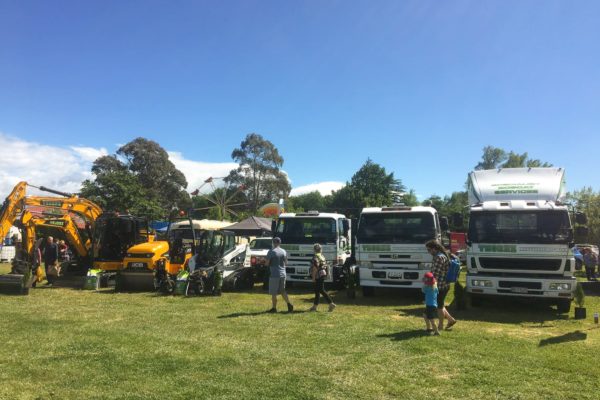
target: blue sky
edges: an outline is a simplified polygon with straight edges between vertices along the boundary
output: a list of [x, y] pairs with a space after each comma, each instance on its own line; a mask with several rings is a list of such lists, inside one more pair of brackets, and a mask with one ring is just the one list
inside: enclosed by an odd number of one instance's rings
[[[186, 175], [217, 166], [220, 172], [231, 164], [231, 153], [250, 131], [261, 134], [277, 146], [285, 159], [284, 167], [296, 188], [320, 182], [346, 182], [369, 157], [393, 173], [423, 198], [433, 194], [444, 195], [463, 188], [467, 173], [476, 165], [486, 144], [520, 152], [566, 168], [569, 190], [588, 185], [599, 191], [598, 163], [600, 151], [600, 2], [591, 1], [220, 1], [0, 1], [0, 142], [10, 156], [0, 163], [0, 191], [5, 192], [15, 179], [46, 180], [37, 184], [71, 185], [89, 172], [54, 180], [66, 170], [87, 170], [95, 155], [114, 152], [118, 145], [140, 136], [155, 140], [187, 165]], [[56, 162], [43, 159], [55, 152]]]

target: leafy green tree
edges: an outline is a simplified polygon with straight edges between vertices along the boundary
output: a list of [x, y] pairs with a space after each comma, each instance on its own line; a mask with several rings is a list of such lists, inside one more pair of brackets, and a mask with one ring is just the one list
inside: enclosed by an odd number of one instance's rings
[[527, 158], [528, 157], [527, 152], [520, 154], [510, 151], [508, 154], [506, 161], [501, 165], [501, 168], [522, 168], [526, 166]]
[[422, 203], [423, 206], [427, 206], [435, 208], [438, 212], [442, 213], [444, 206], [444, 199], [437, 195], [431, 195], [429, 198], [425, 199]]
[[119, 149], [116, 155], [104, 156], [100, 157], [94, 161], [92, 168], [94, 179], [84, 181], [82, 185], [81, 196], [91, 199], [107, 210], [127, 210], [133, 214], [145, 216], [154, 219], [164, 218], [174, 208], [188, 209], [191, 204], [189, 196], [184, 190], [187, 185], [184, 175], [177, 169], [168, 158], [168, 154], [155, 142], [142, 138], [138, 138]]
[[287, 200], [287, 204], [286, 208], [290, 210], [299, 211], [304, 211], [317, 210], [321, 211], [325, 210], [327, 206], [325, 197], [318, 191], [311, 192], [296, 196], [292, 196]]
[[228, 182], [244, 186], [248, 199], [250, 212], [255, 213], [261, 205], [269, 202], [276, 201], [280, 198], [287, 198], [291, 188], [288, 178], [281, 170], [284, 160], [275, 146], [259, 134], [251, 133], [242, 141], [240, 147], [235, 149], [232, 153], [232, 159], [238, 163], [239, 167], [231, 172], [227, 178]]
[[402, 194], [401, 197], [401, 203], [405, 204], [407, 206], [415, 206], [419, 205], [419, 203], [415, 192], [414, 189], [410, 189], [409, 191]]
[[393, 172], [388, 174], [385, 168], [369, 159], [365, 163], [353, 176], [347, 185], [332, 193], [330, 208], [335, 209], [339, 212], [343, 212], [349, 215], [357, 216], [363, 207], [390, 206], [399, 201], [406, 189], [400, 180], [396, 179]]
[[464, 221], [462, 225], [455, 225], [452, 217], [456, 214], [460, 215], [464, 218], [468, 216], [467, 210], [468, 200], [467, 192], [460, 192], [453, 192], [451, 196], [446, 196], [442, 198], [436, 195], [432, 195], [422, 203], [424, 205], [434, 207], [441, 216], [447, 216], [450, 224], [450, 230], [464, 230], [466, 226], [466, 221]]
[[507, 155], [505, 150], [491, 146], [487, 146], [483, 148], [482, 162], [481, 160], [475, 167], [475, 170], [480, 170], [493, 169], [497, 168], [507, 159]]
[[600, 244], [600, 192], [594, 192], [591, 187], [585, 187], [582, 189], [568, 194], [567, 197], [569, 201], [573, 206], [574, 211], [585, 213], [587, 217], [589, 233], [587, 238], [575, 238], [576, 241], [581, 242], [587, 242], [595, 244]]
[[475, 170], [503, 168], [513, 168], [536, 167], [551, 167], [552, 164], [538, 160], [540, 159], [529, 159], [527, 152], [521, 154], [511, 151], [507, 153], [504, 149], [498, 148], [491, 146], [485, 146], [483, 150], [482, 160], [475, 166]]
[[167, 209], [176, 208], [188, 208], [191, 204], [190, 198], [188, 194], [185, 190], [187, 187], [187, 182], [183, 173], [176, 168], [174, 164], [170, 161], [167, 153], [157, 142], [139, 137], [119, 148], [116, 154], [125, 159], [127, 167], [138, 179], [141, 185], [143, 185], [152, 198], [157, 200], [163, 208]]

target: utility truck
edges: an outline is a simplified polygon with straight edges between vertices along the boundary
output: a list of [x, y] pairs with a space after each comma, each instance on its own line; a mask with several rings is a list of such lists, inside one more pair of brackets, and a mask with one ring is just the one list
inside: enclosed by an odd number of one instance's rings
[[[470, 172], [468, 193], [469, 207], [469, 225], [467, 245], [467, 292], [471, 294], [473, 304], [477, 306], [483, 296], [515, 296], [533, 299], [546, 299], [558, 305], [559, 312], [565, 313], [569, 311], [576, 283], [573, 273], [576, 264], [572, 252], [573, 231], [567, 205], [563, 203], [565, 192], [564, 168], [515, 168], [513, 169], [483, 170]], [[586, 223], [585, 215], [577, 214], [577, 223]]]
[[432, 269], [432, 257], [426, 250], [425, 243], [433, 238], [441, 241], [442, 232], [449, 227], [445, 218], [440, 221], [437, 211], [433, 207], [414, 206], [393, 206], [391, 207], [371, 207], [363, 209], [360, 216], [355, 241], [355, 254], [360, 284], [364, 296], [372, 296], [375, 292], [375, 288], [382, 287], [406, 289], [422, 288], [423, 275]]
[[341, 214], [315, 211], [298, 213], [282, 213], [274, 224], [273, 234], [281, 239], [281, 247], [287, 251], [288, 263], [286, 270], [287, 283], [302, 282], [311, 282], [310, 268], [313, 255], [313, 245], [318, 242], [322, 247], [322, 253], [326, 260], [328, 272], [325, 282], [342, 287], [346, 284], [346, 273], [343, 267], [345, 262], [350, 256], [350, 243], [351, 227], [350, 220]]

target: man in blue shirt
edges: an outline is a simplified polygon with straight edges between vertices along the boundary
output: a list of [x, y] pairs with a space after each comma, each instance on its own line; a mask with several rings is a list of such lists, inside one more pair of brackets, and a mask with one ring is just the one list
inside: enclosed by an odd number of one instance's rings
[[270, 268], [269, 291], [272, 297], [272, 308], [267, 312], [272, 313], [276, 313], [277, 299], [277, 295], [280, 293], [287, 304], [288, 312], [293, 312], [293, 306], [290, 302], [286, 290], [285, 292], [286, 273], [285, 268], [287, 264], [287, 255], [285, 249], [280, 248], [281, 240], [277, 236], [272, 239], [273, 247], [267, 254], [266, 258], [267, 260], [267, 264]]

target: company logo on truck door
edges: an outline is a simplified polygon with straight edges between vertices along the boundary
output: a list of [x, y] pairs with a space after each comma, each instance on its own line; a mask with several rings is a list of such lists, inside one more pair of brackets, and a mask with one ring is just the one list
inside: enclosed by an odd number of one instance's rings
[[494, 184], [490, 186], [495, 187], [494, 194], [537, 194], [538, 190], [534, 187], [538, 184], [534, 183], [529, 183], [525, 184]]
[[496, 253], [500, 252], [511, 253], [517, 253], [517, 246], [515, 245], [511, 245], [503, 244], [505, 245], [498, 244], [500, 245], [492, 244], [489, 245], [485, 244], [481, 244], [478, 246], [480, 252], [492, 252]]

